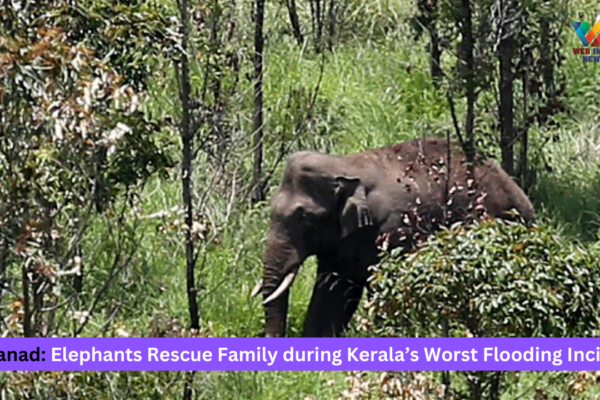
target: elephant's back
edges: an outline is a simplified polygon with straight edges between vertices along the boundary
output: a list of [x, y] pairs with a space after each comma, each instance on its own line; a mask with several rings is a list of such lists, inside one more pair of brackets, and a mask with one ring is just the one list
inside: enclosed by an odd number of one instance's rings
[[381, 234], [393, 228], [411, 227], [426, 231], [436, 230], [439, 225], [480, 216], [486, 214], [496, 217], [504, 217], [509, 209], [516, 208], [527, 221], [532, 220], [535, 214], [532, 204], [524, 193], [508, 174], [491, 159], [477, 160], [475, 167], [471, 168], [460, 146], [451, 143], [450, 151], [447, 140], [431, 138], [423, 138], [378, 149], [381, 162], [380, 169], [376, 174], [376, 182], [373, 196], [380, 207], [386, 210]]

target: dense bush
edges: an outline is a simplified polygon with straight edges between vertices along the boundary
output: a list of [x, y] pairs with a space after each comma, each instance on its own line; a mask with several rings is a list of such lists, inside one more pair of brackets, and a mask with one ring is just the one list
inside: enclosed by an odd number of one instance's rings
[[[544, 225], [528, 227], [518, 223], [488, 220], [472, 226], [458, 225], [444, 231], [424, 244], [418, 251], [405, 256], [399, 256], [399, 250], [395, 250], [377, 267], [371, 283], [372, 295], [365, 308], [372, 325], [368, 327], [369, 336], [536, 337], [569, 337], [595, 335], [598, 320], [597, 311], [600, 306], [600, 272], [597, 267], [599, 251], [596, 246], [585, 247], [568, 241], [556, 233], [556, 228]], [[477, 373], [463, 375], [467, 380], [471, 396], [483, 394], [483, 388], [488, 388], [491, 398], [499, 393], [501, 373]]]
[[489, 220], [470, 227], [460, 225], [444, 231], [424, 245], [422, 249], [401, 259], [395, 254], [388, 256], [377, 268], [371, 284], [375, 293], [367, 308], [375, 323], [375, 328], [380, 335], [440, 335], [442, 320], [447, 319], [452, 336], [506, 337], [511, 336], [574, 336], [592, 334], [597, 325], [597, 311], [600, 305], [600, 272], [597, 267], [597, 249], [570, 243], [559, 236], [554, 228], [542, 225], [529, 228], [517, 223]]

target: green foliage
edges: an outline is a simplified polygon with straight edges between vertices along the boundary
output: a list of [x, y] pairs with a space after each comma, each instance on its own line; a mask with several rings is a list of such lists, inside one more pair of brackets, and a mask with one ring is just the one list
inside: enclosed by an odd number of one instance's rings
[[[423, 244], [416, 252], [401, 257], [396, 249], [376, 267], [371, 283], [372, 295], [364, 307], [367, 322], [363, 327], [369, 336], [480, 337], [569, 337], [596, 336], [598, 328], [597, 310], [600, 306], [600, 273], [597, 263], [600, 250], [597, 246], [584, 246], [570, 242], [556, 233], [555, 228], [549, 225], [527, 227], [519, 223], [488, 220], [471, 226], [457, 225], [443, 231]], [[459, 380], [468, 386], [470, 395], [464, 393], [458, 396], [476, 399], [485, 391], [492, 398], [498, 398], [502, 386], [493, 383], [507, 378], [504, 372], [457, 373]], [[448, 389], [453, 393], [461, 393], [462, 387], [456, 384]]]
[[405, 28], [406, 20], [413, 11], [414, 5], [412, 1], [398, 0], [376, 0], [365, 2], [361, 1], [341, 0], [340, 24], [338, 38], [343, 44], [348, 45], [358, 42], [363, 42], [364, 38], [368, 38], [368, 42], [385, 42], [392, 37], [397, 38], [404, 34]]
[[600, 272], [597, 268], [598, 249], [571, 243], [558, 235], [553, 226], [541, 225], [529, 228], [517, 223], [489, 220], [470, 227], [458, 226], [443, 231], [416, 252], [403, 258], [388, 256], [376, 270], [371, 284], [374, 294], [367, 307], [368, 315], [374, 317], [375, 333], [379, 335], [404, 335], [437, 336], [443, 333], [441, 326], [442, 320], [447, 320], [450, 336], [501, 337], [568, 337], [592, 335], [597, 327], [597, 310], [600, 305]]
[[[430, 54], [432, 80], [444, 90], [455, 104], [457, 123], [454, 130], [459, 130], [465, 139], [470, 136], [468, 121], [472, 118], [475, 147], [483, 153], [497, 159], [502, 158], [502, 164], [528, 190], [532, 186], [537, 172], [546, 166], [537, 163], [548, 141], [557, 139], [552, 130], [557, 127], [561, 114], [569, 110], [565, 100], [569, 84], [573, 84], [562, 67], [566, 59], [563, 46], [568, 39], [566, 32], [570, 23], [568, 3], [564, 1], [551, 2], [540, 0], [495, 2], [488, 0], [452, 1], [418, 0], [416, 12], [410, 18], [416, 38], [426, 43]], [[474, 112], [469, 116], [469, 102], [473, 103]], [[471, 24], [469, 35], [461, 30]], [[467, 55], [472, 53], [472, 61], [467, 60]], [[552, 129], [536, 129], [541, 127], [551, 127]], [[469, 24], [465, 19], [469, 13]], [[474, 67], [467, 66], [470, 61]], [[535, 135], [529, 132], [535, 129]]]
[[546, 146], [541, 159], [548, 167], [540, 172], [537, 180], [537, 184], [533, 187], [532, 194], [544, 208], [544, 213], [555, 221], [564, 224], [569, 233], [584, 240], [591, 241], [600, 240], [600, 151], [600, 134], [595, 123], [587, 120], [575, 126], [557, 129], [554, 133], [561, 139]]
[[[11, 300], [13, 314], [23, 318], [12, 318], [11, 334], [48, 335], [61, 328], [53, 324], [57, 307], [43, 313], [42, 308], [62, 303], [61, 312], [65, 312], [76, 296], [69, 297], [66, 302], [61, 297], [61, 287], [69, 282], [66, 276], [75, 275], [75, 292], [81, 292], [81, 267], [94, 259], [82, 252], [85, 233], [98, 212], [110, 211], [121, 215], [109, 224], [118, 226], [116, 236], [122, 241], [112, 249], [126, 253], [132, 235], [122, 217], [123, 209], [116, 206], [132, 189], [172, 163], [154, 137], [160, 126], [143, 111], [145, 95], [135, 89], [143, 86], [148, 77], [149, 58], [137, 59], [139, 55], [150, 56], [146, 42], [152, 35], [133, 23], [133, 19], [143, 19], [148, 26], [158, 14], [144, 6], [140, 9], [133, 3], [121, 7], [119, 3], [90, 2], [84, 9], [66, 2], [39, 1], [24, 7], [16, 1], [0, 9], [0, 175], [7, 178], [0, 183], [0, 277], [4, 283], [10, 280], [9, 292], [24, 294]], [[115, 52], [127, 54], [110, 59]], [[112, 10], [114, 21], [106, 14]], [[114, 263], [121, 268], [122, 259]], [[109, 283], [115, 277], [109, 272]]]
[[76, 2], [37, 0], [28, 3], [26, 8], [16, 3], [12, 6], [3, 7], [2, 15], [4, 34], [11, 35], [15, 38], [27, 38], [35, 40], [37, 30], [51, 27], [58, 28], [66, 34], [68, 43], [73, 44], [79, 43], [94, 51], [96, 57], [112, 67], [119, 74], [136, 90], [144, 89], [152, 73], [153, 59], [167, 49], [168, 41], [166, 30], [168, 26], [163, 7], [155, 1], [133, 0], [112, 1], [102, 0], [86, 0]]
[[[168, 121], [179, 114], [172, 64], [179, 26], [172, 17], [175, 1], [100, 1], [30, 1], [20, 17], [12, 7], [0, 7], [2, 38], [0, 57], [0, 94], [2, 101], [0, 151], [0, 266], [9, 266], [2, 289], [2, 334], [22, 335], [23, 306], [19, 279], [24, 260], [39, 260], [61, 275], [48, 277], [60, 297], [46, 296], [46, 307], [56, 300], [69, 299], [68, 308], [59, 310], [53, 326], [57, 335], [71, 335], [89, 314], [82, 336], [182, 336], [187, 326], [180, 190], [176, 168], [168, 175], [154, 175], [169, 158], [175, 140]], [[289, 24], [283, 2], [267, 2], [265, 78], [266, 170], [276, 169], [269, 186], [278, 186], [282, 163], [275, 164], [299, 125], [305, 126], [290, 150], [310, 148], [343, 154], [425, 135], [443, 136], [454, 128], [443, 92], [431, 85], [426, 40], [414, 41], [407, 22], [415, 13], [415, 2], [403, 0], [341, 1], [338, 36], [333, 52], [315, 56], [310, 45], [300, 49], [280, 28]], [[203, 205], [195, 217], [201, 225], [198, 280], [203, 334], [218, 336], [261, 336], [264, 313], [259, 300], [248, 296], [262, 270], [261, 258], [268, 214], [266, 203], [247, 210], [244, 189], [250, 168], [252, 95], [248, 49], [251, 42], [251, 2], [202, 2], [193, 17], [195, 59], [192, 73], [194, 81], [206, 89], [200, 135], [208, 141], [199, 155], [195, 177], [197, 187], [215, 189], [198, 195]], [[525, 231], [513, 234], [532, 242], [533, 262], [523, 261], [531, 272], [505, 271], [504, 292], [512, 276], [523, 276], [526, 281], [547, 268], [558, 277], [572, 277], [548, 259], [535, 266], [543, 242], [556, 237], [557, 243], [547, 245], [561, 257], [573, 249], [579, 271], [596, 251], [569, 243], [561, 232], [596, 241], [600, 209], [596, 92], [600, 79], [594, 67], [569, 54], [557, 69], [568, 83], [563, 101], [570, 114], [554, 115], [560, 129], [538, 124], [529, 129], [539, 175], [532, 195], [541, 216], [552, 221], [539, 227], [540, 233]], [[348, 378], [341, 372], [232, 372], [196, 373], [193, 388], [198, 399], [312, 399], [397, 397], [397, 387], [414, 387], [420, 393], [439, 387], [436, 374], [353, 374]], [[183, 374], [166, 372], [121, 373], [84, 371], [68, 373], [1, 373], [2, 396], [8, 399], [65, 397], [78, 398], [177, 398], [182, 394]], [[505, 380], [505, 398], [594, 398], [594, 374], [519, 373]], [[55, 139], [55, 121], [64, 119], [64, 113], [53, 114], [52, 101], [78, 105], [89, 83], [100, 77], [110, 79], [92, 100], [94, 145], [85, 146], [78, 129], [62, 129], [63, 141]], [[541, 281], [532, 284], [542, 292], [519, 294], [519, 298], [537, 302], [548, 311], [530, 310], [525, 316], [538, 323], [535, 334], [559, 332], [569, 328], [549, 312], [574, 306], [576, 296], [566, 295], [558, 306], [544, 304], [541, 293], [550, 287], [580, 287], [580, 298], [590, 298], [582, 285]], [[310, 259], [294, 284], [290, 308], [290, 335], [299, 336], [317, 268]], [[484, 149], [496, 148], [496, 106], [491, 90], [480, 94], [476, 129]], [[507, 257], [513, 265], [520, 265], [512, 251], [498, 248], [513, 240], [496, 238], [490, 251], [499, 259], [486, 261], [494, 271], [506, 269], [499, 261]], [[441, 309], [422, 316], [433, 322], [419, 327], [421, 334], [439, 335]], [[564, 46], [556, 45], [564, 56], [578, 41], [568, 24], [559, 34]], [[380, 326], [383, 335], [397, 329], [416, 334], [418, 328], [390, 319]], [[502, 318], [510, 309], [504, 297], [495, 307], [485, 303], [484, 310]], [[305, 37], [311, 35], [307, 2], [298, 1]], [[466, 284], [478, 285], [472, 275], [458, 276], [442, 264], [441, 271]], [[456, 53], [446, 48], [442, 61], [449, 72], [456, 66]], [[132, 130], [112, 147], [109, 132], [119, 133], [119, 122]], [[97, 186], [105, 213], [88, 212]], [[509, 326], [489, 319], [482, 330], [499, 329], [510, 335]], [[75, 238], [82, 227], [84, 232], [73, 253], [64, 251], [64, 244]], [[49, 196], [59, 202], [46, 210], [60, 213], [47, 220], [43, 199]], [[579, 0], [569, 3], [571, 10], [591, 10], [595, 4]], [[76, 291], [77, 275], [64, 275], [79, 267], [84, 270], [81, 292]], [[86, 115], [68, 114], [69, 126], [79, 127]], [[43, 51], [34, 61], [22, 61], [29, 49]], [[223, 142], [225, 169], [214, 159]], [[558, 2], [545, 5], [552, 26], [561, 25], [549, 15]], [[572, 329], [584, 332], [591, 326], [589, 318]], [[58, 27], [57, 34], [43, 40], [43, 30]], [[484, 241], [484, 227], [476, 227], [475, 240]], [[97, 175], [92, 154], [104, 159]], [[529, 328], [515, 316], [509, 316], [518, 329]], [[454, 325], [452, 335], [466, 335], [468, 330]], [[437, 297], [443, 300], [445, 282], [438, 282]], [[457, 39], [454, 25], [441, 34]], [[2, 252], [8, 242], [11, 253], [7, 264]], [[32, 85], [50, 94], [36, 98]], [[595, 277], [596, 262], [582, 279]], [[550, 325], [540, 321], [546, 314], [556, 319]], [[457, 378], [452, 384], [464, 388], [468, 381]], [[484, 291], [489, 299], [499, 300], [499, 293]], [[15, 212], [26, 204], [29, 218]], [[116, 86], [122, 88], [117, 101], [111, 97]], [[513, 233], [513, 227], [498, 226], [495, 230]], [[85, 314], [96, 297], [96, 311]], [[50, 221], [52, 229], [39, 233], [48, 225], [39, 222]], [[111, 275], [109, 288], [100, 292]], [[129, 205], [122, 194], [131, 193]], [[476, 255], [470, 245], [465, 254]], [[485, 279], [497, 282], [490, 272]]]

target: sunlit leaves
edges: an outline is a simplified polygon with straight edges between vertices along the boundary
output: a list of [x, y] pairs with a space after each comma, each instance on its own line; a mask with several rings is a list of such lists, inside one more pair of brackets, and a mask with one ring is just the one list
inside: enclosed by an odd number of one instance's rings
[[41, 308], [47, 303], [58, 303], [61, 292], [57, 278], [74, 265], [87, 226], [94, 213], [103, 212], [122, 199], [122, 195], [171, 163], [154, 138], [162, 126], [143, 111], [146, 98], [143, 89], [149, 76], [152, 57], [162, 49], [163, 20], [151, 3], [134, 1], [116, 2], [91, 1], [87, 2], [41, 1], [23, 3], [13, 1], [0, 8], [0, 176], [6, 177], [0, 184], [0, 279], [21, 275], [21, 289], [9, 287], [9, 293], [30, 292], [33, 304], [23, 299], [19, 300], [35, 322], [23, 321], [23, 330], [45, 335]]
[[373, 280], [374, 296], [367, 306], [367, 312], [376, 319], [375, 329], [379, 335], [441, 335], [441, 321], [447, 318], [451, 336], [473, 335], [482, 337], [503, 336], [572, 336], [593, 334], [597, 328], [597, 310], [600, 305], [600, 273], [597, 269], [598, 248], [574, 244], [554, 233], [552, 228], [544, 225], [528, 228], [523, 225], [498, 221], [486, 221], [469, 228], [460, 226], [442, 232], [434, 239], [426, 243], [419, 251], [404, 258], [387, 257], [377, 269]]
[[[598, 268], [600, 249], [597, 245], [584, 246], [570, 241], [556, 233], [555, 228], [547, 225], [528, 227], [516, 223], [488, 220], [469, 227], [458, 225], [442, 232], [421, 246], [418, 251], [403, 257], [396, 252], [387, 256], [375, 270], [371, 283], [372, 295], [363, 310], [367, 315], [368, 324], [361, 324], [358, 328], [370, 336], [481, 337], [564, 337], [597, 336], [598, 328], [597, 310], [600, 306], [600, 272]], [[498, 396], [508, 386], [491, 384], [505, 377], [505, 373], [480, 372], [476, 373], [460, 373], [465, 378], [471, 392], [486, 392], [489, 397]], [[460, 398], [469, 398], [454, 378], [449, 389]]]

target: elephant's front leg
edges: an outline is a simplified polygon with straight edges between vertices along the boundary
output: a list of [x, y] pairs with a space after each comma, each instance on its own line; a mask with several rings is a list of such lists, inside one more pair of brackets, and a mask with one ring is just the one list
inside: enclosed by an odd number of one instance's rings
[[358, 307], [363, 291], [364, 285], [359, 283], [354, 282], [334, 272], [320, 272], [318, 275], [306, 317], [304, 328], [303, 336], [308, 337], [327, 337], [340, 335], [346, 328], [351, 318]]

